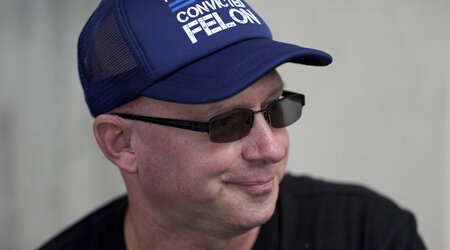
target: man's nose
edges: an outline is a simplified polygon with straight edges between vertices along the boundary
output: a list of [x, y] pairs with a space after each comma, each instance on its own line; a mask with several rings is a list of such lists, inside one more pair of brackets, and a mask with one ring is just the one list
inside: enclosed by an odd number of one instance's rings
[[251, 161], [260, 161], [266, 163], [275, 163], [279, 162], [284, 159], [287, 152], [286, 145], [283, 144], [282, 138], [279, 138], [280, 134], [278, 135], [274, 133], [274, 129], [270, 126], [264, 118], [263, 113], [255, 114], [253, 126], [249, 134], [244, 138], [245, 142], [243, 149], [243, 156], [246, 160]]

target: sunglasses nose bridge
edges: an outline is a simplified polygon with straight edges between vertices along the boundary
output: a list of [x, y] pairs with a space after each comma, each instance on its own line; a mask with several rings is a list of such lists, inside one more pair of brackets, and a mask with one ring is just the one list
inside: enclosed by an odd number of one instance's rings
[[253, 116], [254, 116], [258, 113], [262, 113], [264, 118], [268, 124], [271, 124], [270, 116], [269, 115], [270, 107], [268, 107], [266, 108], [261, 110], [255, 111], [253, 111]]

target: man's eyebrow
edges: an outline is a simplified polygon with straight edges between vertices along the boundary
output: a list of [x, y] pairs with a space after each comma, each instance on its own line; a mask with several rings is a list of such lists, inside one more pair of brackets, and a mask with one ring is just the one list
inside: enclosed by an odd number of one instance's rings
[[241, 108], [250, 106], [250, 103], [248, 102], [242, 102], [240, 103], [232, 103], [231, 105], [219, 104], [216, 106], [212, 107], [207, 110], [210, 112], [207, 112], [211, 114], [214, 116], [227, 112], [233, 110]]
[[[221, 114], [229, 111], [232, 110], [244, 107], [248, 107], [252, 104], [248, 102], [243, 102], [241, 103], [235, 103], [231, 105], [219, 105], [209, 108], [208, 111], [213, 113], [215, 115]], [[271, 101], [270, 99], [273, 97], [281, 95], [284, 89], [285, 83], [284, 85], [284, 81], [280, 86], [274, 89], [268, 93], [262, 101], [261, 104], [263, 104], [263, 107], [266, 102]]]
[[282, 85], [281, 85], [275, 89], [270, 92], [267, 96], [266, 99], [271, 97], [275, 95], [281, 95], [283, 93], [285, 85], [283, 81]]

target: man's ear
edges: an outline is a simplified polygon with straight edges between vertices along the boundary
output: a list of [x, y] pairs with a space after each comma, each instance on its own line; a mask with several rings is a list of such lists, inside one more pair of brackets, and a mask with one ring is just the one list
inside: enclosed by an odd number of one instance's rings
[[130, 174], [133, 174], [137, 172], [137, 165], [135, 153], [130, 142], [130, 132], [124, 125], [120, 118], [112, 115], [100, 115], [95, 119], [93, 127], [94, 133], [98, 144], [105, 156], [114, 164], [124, 171]]

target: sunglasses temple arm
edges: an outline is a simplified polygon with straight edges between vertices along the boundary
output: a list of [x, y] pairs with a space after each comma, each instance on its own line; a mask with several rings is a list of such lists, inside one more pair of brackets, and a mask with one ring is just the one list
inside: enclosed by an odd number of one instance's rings
[[190, 125], [190, 130], [204, 132], [208, 132], [209, 134], [209, 130], [210, 124], [205, 122], [192, 122], [191, 120]]
[[164, 125], [178, 128], [191, 130], [196, 131], [205, 132], [209, 132], [209, 125], [211, 125], [207, 122], [202, 122], [190, 121], [174, 119], [162, 118], [151, 117], [135, 115], [127, 114], [115, 113], [112, 115], [115, 115], [123, 118], [137, 120], [155, 124]]
[[149, 118], [151, 119], [147, 119], [147, 121], [152, 123], [174, 127], [184, 129], [195, 131], [204, 132], [209, 132], [209, 123], [203, 122], [199, 122], [182, 120], [172, 119], [160, 118], [154, 119], [156, 118]]

